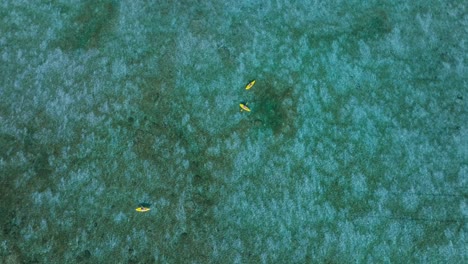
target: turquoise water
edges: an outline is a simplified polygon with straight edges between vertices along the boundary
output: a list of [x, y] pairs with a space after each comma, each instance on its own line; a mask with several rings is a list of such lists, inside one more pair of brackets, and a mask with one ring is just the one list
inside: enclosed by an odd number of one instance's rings
[[[246, 1], [206, 3], [202, 1], [48, 1], [5, 1], [0, 2], [0, 141], [1, 209], [0, 258], [5, 263], [467, 263], [468, 170], [467, 9], [465, 1]], [[143, 214], [134, 210], [142, 203], [149, 204], [151, 210]], [[240, 102], [247, 103], [252, 112], [239, 111]], [[257, 82], [250, 90], [243, 89], [251, 79]]]

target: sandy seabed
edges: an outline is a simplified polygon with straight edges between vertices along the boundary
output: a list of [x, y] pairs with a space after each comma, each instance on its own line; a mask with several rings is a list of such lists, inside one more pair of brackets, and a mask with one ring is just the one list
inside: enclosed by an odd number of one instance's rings
[[[0, 226], [0, 263], [467, 263], [468, 175], [467, 8], [463, 1], [120, 1], [29, 1], [5, 0], [0, 2]], [[143, 214], [134, 210], [141, 203], [148, 203], [151, 210]], [[252, 79], [257, 81], [249, 91], [243, 88]], [[251, 111], [240, 111], [239, 103], [246, 103]]]

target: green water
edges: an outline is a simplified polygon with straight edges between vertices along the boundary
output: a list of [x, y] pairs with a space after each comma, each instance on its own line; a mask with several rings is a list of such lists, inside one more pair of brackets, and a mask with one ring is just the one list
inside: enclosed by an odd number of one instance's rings
[[[466, 246], [468, 208], [466, 191], [468, 178], [466, 4], [462, 1], [247, 1], [206, 3], [202, 1], [24, 1], [7, 0], [0, 3], [0, 199], [0, 257], [3, 263], [463, 263], [468, 261]], [[134, 210], [143, 202], [152, 210], [142, 214]], [[247, 102], [251, 112], [240, 111], [239, 102]], [[243, 87], [254, 78], [257, 83], [248, 91]]]

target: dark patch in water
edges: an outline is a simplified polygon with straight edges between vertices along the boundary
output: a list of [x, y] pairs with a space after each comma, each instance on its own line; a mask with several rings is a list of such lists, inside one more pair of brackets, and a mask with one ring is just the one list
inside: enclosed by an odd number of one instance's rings
[[78, 12], [65, 27], [62, 37], [57, 41], [56, 45], [65, 50], [89, 49], [97, 47], [107, 33], [118, 16], [119, 7], [117, 2], [107, 0], [105, 1], [93, 1], [89, 0], [84, 3], [82, 7]]
[[386, 34], [390, 33], [392, 29], [392, 26], [389, 21], [387, 14], [382, 10], [370, 10], [364, 13], [361, 17], [359, 17], [354, 25], [352, 30], [351, 35], [362, 39], [370, 39], [379, 38]]
[[272, 78], [265, 78], [262, 80], [258, 80], [255, 86], [251, 90], [254, 94], [252, 106], [252, 123], [255, 127], [271, 129], [275, 136], [282, 134], [288, 136], [295, 134], [296, 128], [295, 129], [293, 119], [296, 114], [296, 109], [292, 95], [294, 87], [290, 85], [276, 81]]

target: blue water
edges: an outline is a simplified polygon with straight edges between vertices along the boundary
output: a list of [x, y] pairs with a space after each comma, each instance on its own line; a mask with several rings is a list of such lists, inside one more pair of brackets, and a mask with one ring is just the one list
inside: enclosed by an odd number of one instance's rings
[[[2, 182], [0, 216], [0, 256], [3, 263], [467, 263], [468, 196], [467, 31], [466, 4], [462, 1], [238, 1], [234, 2], [172, 1], [4, 1], [0, 2], [0, 174]], [[142, 203], [151, 209], [147, 212], [134, 211]], [[253, 79], [257, 83], [247, 91], [244, 86]], [[251, 111], [241, 111], [239, 103], [246, 103]]]

